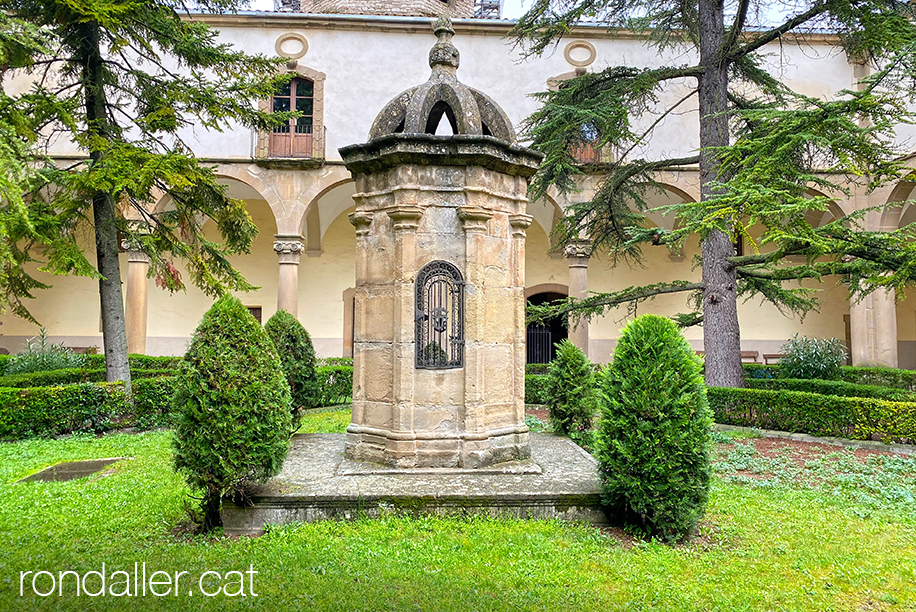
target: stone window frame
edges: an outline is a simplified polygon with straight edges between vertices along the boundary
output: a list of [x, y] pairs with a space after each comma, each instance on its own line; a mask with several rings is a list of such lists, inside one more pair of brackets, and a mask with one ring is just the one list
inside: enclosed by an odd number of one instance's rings
[[[327, 74], [299, 64], [294, 60], [287, 64], [286, 71], [294, 75], [294, 78], [302, 78], [310, 80], [313, 84], [313, 111], [312, 118], [313, 140], [313, 151], [311, 159], [325, 159], [326, 131], [324, 121], [324, 86]], [[282, 159], [270, 155], [270, 130], [257, 130], [254, 157], [259, 160]], [[260, 111], [270, 113], [272, 108], [272, 98], [259, 100], [258, 105]]]
[[[576, 66], [574, 70], [547, 79], [546, 84], [549, 91], [558, 91], [562, 85], [563, 82], [577, 77], [583, 75], [587, 72], [586, 66]], [[595, 161], [586, 161], [583, 163], [606, 163], [614, 161], [615, 157], [613, 147], [608, 143], [602, 147], [594, 149], [596, 156]], [[589, 143], [583, 143], [583, 152], [594, 146]], [[570, 48], [576, 42], [585, 42], [583, 41], [575, 41], [567, 46], [565, 53], [569, 53]], [[589, 42], [588, 47], [594, 48]], [[574, 157], [579, 158], [574, 152]]]

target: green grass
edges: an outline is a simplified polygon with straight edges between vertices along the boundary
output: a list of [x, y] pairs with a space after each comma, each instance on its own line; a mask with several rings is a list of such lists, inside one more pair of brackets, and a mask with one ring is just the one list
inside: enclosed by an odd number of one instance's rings
[[[782, 610], [791, 611], [916, 610], [916, 511], [904, 501], [889, 503], [894, 487], [913, 493], [914, 458], [860, 471], [836, 458], [809, 469], [825, 475], [821, 485], [798, 484], [803, 475], [776, 460], [763, 460], [738, 447], [724, 447], [701, 539], [677, 548], [646, 542], [626, 549], [617, 538], [589, 527], [513, 520], [386, 517], [382, 519], [286, 526], [254, 539], [176, 537], [170, 533], [183, 518], [188, 493], [181, 478], [170, 471], [170, 432], [18, 442], [0, 446], [0, 610], [223, 610], [425, 610], [629, 610], [702, 611]], [[145, 561], [149, 570], [186, 571], [195, 594], [163, 597], [19, 597], [19, 571], [99, 570], [103, 561], [109, 573]], [[116, 465], [113, 474], [63, 483], [17, 483], [13, 481], [59, 461], [114, 456], [134, 457]], [[256, 597], [205, 597], [197, 592], [197, 577], [206, 571], [246, 570], [253, 565]], [[303, 420], [305, 430], [342, 431], [349, 419], [346, 411], [309, 413]], [[880, 476], [874, 501], [857, 497], [855, 489]], [[762, 481], [740, 480], [738, 471], [757, 469]], [[209, 589], [220, 586], [215, 579], [204, 582]]]

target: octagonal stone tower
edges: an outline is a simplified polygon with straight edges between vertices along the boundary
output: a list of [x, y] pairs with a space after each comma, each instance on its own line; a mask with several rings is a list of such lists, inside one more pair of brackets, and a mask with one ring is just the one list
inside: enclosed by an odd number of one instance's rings
[[[369, 142], [339, 149], [356, 183], [356, 211], [349, 216], [357, 232], [353, 413], [345, 450], [349, 459], [381, 463], [402, 468], [441, 467], [478, 468], [531, 456], [524, 416], [525, 326], [524, 270], [526, 229], [533, 219], [526, 214], [528, 178], [537, 170], [541, 154], [517, 145], [513, 127], [502, 109], [486, 95], [458, 82], [459, 53], [450, 40], [454, 34], [449, 19], [440, 17], [434, 30], [438, 40], [428, 55], [433, 74], [427, 82], [401, 93], [382, 110], [372, 126]], [[444, 114], [455, 135], [434, 135]]]

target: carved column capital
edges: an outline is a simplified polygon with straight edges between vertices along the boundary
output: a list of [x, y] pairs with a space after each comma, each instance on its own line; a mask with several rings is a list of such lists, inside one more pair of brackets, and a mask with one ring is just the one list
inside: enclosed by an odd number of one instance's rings
[[304, 246], [302, 237], [297, 235], [276, 235], [273, 247], [279, 258], [279, 263], [284, 264], [299, 264], [301, 255], [304, 251]]
[[465, 232], [474, 233], [486, 233], [488, 220], [493, 217], [493, 211], [479, 207], [459, 207], [457, 213], [458, 217], [463, 223], [463, 228]]
[[520, 238], [524, 238], [526, 235], [526, 231], [533, 221], [533, 216], [525, 214], [516, 214], [514, 215], [509, 215], [509, 223], [512, 229], [511, 232], [513, 237]]
[[393, 220], [393, 229], [396, 231], [408, 231], [415, 230], [419, 227], [419, 222], [423, 214], [423, 210], [417, 206], [398, 206], [387, 210], [387, 214]]
[[580, 241], [567, 244], [564, 249], [564, 254], [567, 258], [569, 267], [587, 267], [592, 251], [591, 246], [591, 242], [587, 241]]
[[372, 215], [368, 213], [356, 211], [358, 212], [349, 213], [348, 218], [350, 222], [356, 229], [356, 234], [358, 237], [365, 236], [369, 233], [372, 220]]

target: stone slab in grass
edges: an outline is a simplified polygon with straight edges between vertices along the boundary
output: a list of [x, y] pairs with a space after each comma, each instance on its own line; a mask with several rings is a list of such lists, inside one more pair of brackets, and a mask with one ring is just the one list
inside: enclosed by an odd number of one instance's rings
[[78, 479], [100, 472], [112, 464], [125, 459], [124, 457], [64, 462], [51, 466], [16, 482], [31, 482], [35, 481], [52, 482], [60, 482]]
[[600, 504], [601, 487], [595, 459], [567, 438], [545, 433], [531, 433], [531, 460], [498, 464], [482, 470], [441, 468], [399, 470], [380, 465], [352, 462], [344, 458], [346, 434], [303, 434], [294, 436], [290, 453], [278, 477], [252, 491], [250, 506], [242, 507], [227, 501], [222, 508], [225, 532], [235, 535], [263, 533], [265, 524], [275, 525], [333, 519], [353, 519], [363, 516], [374, 517], [385, 511], [398, 510], [414, 514], [503, 516], [539, 519], [559, 519], [603, 525], [607, 521]]

